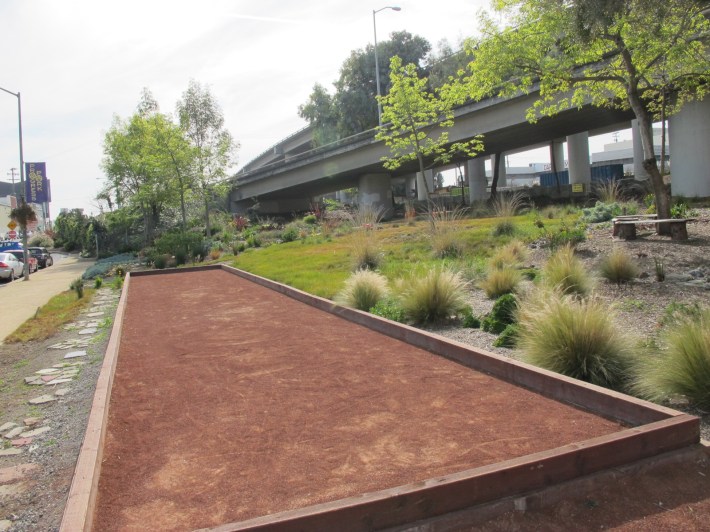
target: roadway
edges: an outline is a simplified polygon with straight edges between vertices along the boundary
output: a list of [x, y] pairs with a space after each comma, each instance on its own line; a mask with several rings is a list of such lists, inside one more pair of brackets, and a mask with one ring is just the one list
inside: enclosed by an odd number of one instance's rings
[[0, 316], [0, 344], [25, 321], [34, 316], [38, 308], [44, 305], [54, 296], [68, 289], [71, 282], [82, 275], [86, 269], [94, 263], [94, 259], [83, 259], [76, 255], [69, 255], [58, 253], [51, 253], [54, 260], [54, 265], [40, 270], [30, 275], [29, 281], [19, 279], [10, 283], [0, 282], [0, 304], [3, 310]]

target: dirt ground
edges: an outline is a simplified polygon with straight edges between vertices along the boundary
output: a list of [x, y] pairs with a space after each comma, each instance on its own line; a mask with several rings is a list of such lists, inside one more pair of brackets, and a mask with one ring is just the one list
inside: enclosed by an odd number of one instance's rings
[[214, 526], [402, 485], [545, 450], [621, 430], [621, 425], [516, 387], [306, 305], [220, 270], [132, 278], [112, 396], [97, 507], [96, 530], [146, 529], [175, 530]]

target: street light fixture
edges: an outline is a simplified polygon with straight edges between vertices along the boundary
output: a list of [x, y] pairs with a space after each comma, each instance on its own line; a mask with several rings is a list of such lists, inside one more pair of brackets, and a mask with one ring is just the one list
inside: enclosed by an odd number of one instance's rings
[[[394, 11], [400, 11], [402, 7], [394, 6], [387, 6], [373, 11], [374, 44], [375, 63], [376, 75], [376, 79], [377, 97], [381, 96], [380, 83], [379, 71], [378, 56], [377, 44], [376, 27], [376, 14], [381, 11], [385, 10], [390, 9]], [[382, 111], [381, 104], [378, 97], [377, 103], [378, 109], [378, 122], [380, 127], [382, 124], [382, 117], [381, 119]]]
[[[21, 104], [21, 97], [20, 92], [15, 93], [0, 86], [0, 90], [16, 97], [18, 102], [18, 120], [19, 142], [20, 170], [20, 204], [24, 203], [25, 200], [24, 195], [25, 185], [23, 148], [22, 129]], [[29, 275], [28, 252], [27, 248], [28, 244], [26, 224], [22, 229], [23, 255], [24, 253], [24, 268], [23, 281], [29, 281]]]

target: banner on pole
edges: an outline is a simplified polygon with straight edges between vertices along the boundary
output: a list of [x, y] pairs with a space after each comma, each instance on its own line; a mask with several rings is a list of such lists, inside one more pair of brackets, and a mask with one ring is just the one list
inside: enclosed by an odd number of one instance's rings
[[48, 185], [46, 171], [46, 165], [43, 161], [36, 163], [25, 163], [25, 185], [26, 201], [29, 203], [43, 203], [48, 201]]

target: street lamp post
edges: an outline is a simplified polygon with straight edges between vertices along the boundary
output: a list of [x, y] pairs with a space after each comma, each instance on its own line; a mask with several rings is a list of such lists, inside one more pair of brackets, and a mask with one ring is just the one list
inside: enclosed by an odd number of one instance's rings
[[[15, 93], [0, 86], [0, 90], [16, 97], [18, 104], [18, 120], [19, 142], [20, 170], [20, 203], [23, 204], [25, 200], [24, 194], [25, 188], [24, 162], [23, 149], [22, 126], [21, 103], [21, 95], [19, 91]], [[24, 261], [23, 278], [24, 281], [29, 281], [28, 249], [27, 228], [26, 224], [22, 228], [22, 236]]]
[[[377, 97], [381, 96], [380, 83], [379, 71], [378, 56], [377, 41], [376, 30], [376, 14], [381, 11], [389, 9], [400, 12], [401, 8], [397, 6], [387, 6], [373, 11], [374, 44], [375, 65], [376, 73], [376, 83]], [[378, 97], [377, 103], [378, 111], [378, 122], [380, 127], [382, 124], [382, 117], [381, 119], [382, 111], [381, 104]]]

